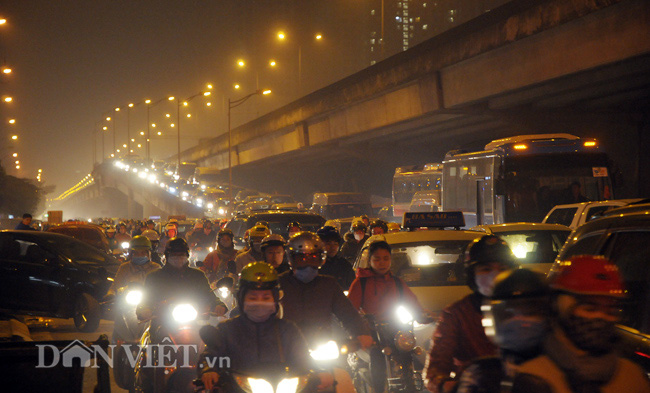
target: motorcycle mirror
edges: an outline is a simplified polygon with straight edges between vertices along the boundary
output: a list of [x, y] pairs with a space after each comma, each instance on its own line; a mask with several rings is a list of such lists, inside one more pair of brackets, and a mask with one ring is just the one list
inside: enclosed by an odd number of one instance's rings
[[216, 339], [218, 333], [216, 327], [209, 325], [203, 325], [199, 331], [199, 335], [203, 342], [208, 346], [215, 346], [217, 342]]

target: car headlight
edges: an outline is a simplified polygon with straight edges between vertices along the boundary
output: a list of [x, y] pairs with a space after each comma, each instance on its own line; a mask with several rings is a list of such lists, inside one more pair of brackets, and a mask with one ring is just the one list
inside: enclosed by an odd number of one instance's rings
[[276, 388], [276, 393], [296, 393], [299, 382], [299, 378], [295, 377], [296, 378], [291, 378], [283, 379], [278, 385], [277, 390]]
[[408, 310], [403, 306], [399, 306], [396, 310], [396, 315], [399, 321], [404, 324], [407, 324], [412, 322], [414, 318], [410, 311]]
[[128, 243], [130, 242], [123, 242], [122, 241], [121, 246], [124, 249], [128, 249], [130, 244]]
[[399, 331], [395, 336], [395, 344], [398, 349], [405, 352], [409, 352], [415, 348], [416, 342], [414, 335], [410, 332], [403, 332]]
[[328, 342], [319, 346], [314, 350], [310, 352], [311, 357], [315, 360], [320, 361], [333, 360], [338, 359], [339, 355], [339, 350], [338, 346], [335, 341], [328, 341]]
[[125, 299], [127, 304], [134, 306], [136, 306], [141, 302], [143, 295], [142, 291], [138, 290], [130, 290], [126, 295]]
[[177, 322], [181, 323], [185, 323], [193, 321], [197, 318], [198, 314], [196, 310], [192, 305], [188, 304], [181, 304], [176, 306], [175, 306], [172, 312], [173, 319]]

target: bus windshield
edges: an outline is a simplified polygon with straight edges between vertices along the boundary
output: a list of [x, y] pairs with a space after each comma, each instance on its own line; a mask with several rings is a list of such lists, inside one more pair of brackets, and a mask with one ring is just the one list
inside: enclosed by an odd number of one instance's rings
[[507, 222], [525, 221], [534, 222], [540, 222], [552, 207], [557, 205], [611, 199], [611, 185], [606, 171], [607, 161], [605, 154], [601, 153], [577, 153], [573, 152], [547, 155], [504, 157], [502, 172], [503, 184], [506, 196], [505, 203], [505, 214]]

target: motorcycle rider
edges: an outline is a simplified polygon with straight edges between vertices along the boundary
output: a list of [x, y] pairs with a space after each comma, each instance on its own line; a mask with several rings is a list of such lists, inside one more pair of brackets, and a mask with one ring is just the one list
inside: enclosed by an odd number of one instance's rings
[[473, 293], [445, 308], [441, 314], [432, 338], [432, 345], [426, 359], [423, 376], [427, 389], [435, 393], [449, 392], [456, 388], [458, 379], [450, 377], [453, 371], [458, 378], [470, 361], [479, 357], [497, 355], [497, 346], [487, 338], [481, 323], [482, 317], [480, 308], [484, 299], [492, 295], [494, 280], [499, 273], [517, 267], [515, 256], [505, 242], [495, 235], [486, 235], [471, 242], [465, 253], [465, 272], [467, 283]]
[[124, 222], [120, 222], [117, 226], [118, 231], [115, 235], [115, 238], [118, 244], [119, 245], [123, 243], [124, 242], [129, 242], [131, 241], [131, 237], [127, 232], [127, 227], [125, 223]]
[[176, 237], [178, 233], [178, 228], [177, 223], [169, 222], [165, 227], [165, 231], [163, 236], [161, 237], [156, 251], [159, 255], [164, 254], [166, 247], [167, 242], [171, 239]]
[[213, 311], [218, 315], [223, 315], [227, 310], [226, 306], [216, 297], [211, 288], [205, 275], [201, 270], [189, 267], [189, 248], [185, 240], [181, 238], [171, 238], [167, 244], [165, 251], [166, 264], [160, 269], [153, 272], [146, 277], [144, 287], [144, 296], [136, 311], [139, 320], [148, 320], [155, 316], [154, 312], [157, 305], [163, 304], [167, 301], [179, 298], [186, 298], [191, 299], [199, 305], [199, 311]]
[[141, 235], [149, 239], [151, 243], [151, 260], [156, 263], [162, 266], [162, 262], [160, 256], [157, 252], [158, 245], [160, 239], [158, 234], [156, 231], [147, 229]]
[[115, 238], [116, 231], [114, 227], [110, 227], [106, 229], [106, 235], [108, 239], [109, 243], [109, 247], [112, 251], [116, 249], [120, 246]]
[[253, 227], [249, 230], [249, 239], [250, 249], [236, 256], [235, 260], [236, 270], [238, 274], [245, 266], [250, 263], [264, 260], [261, 249], [261, 241], [267, 236], [271, 234], [270, 229], [266, 226], [258, 224]]
[[146, 223], [147, 230], [150, 230], [155, 232], [159, 235], [160, 235], [156, 229], [155, 228], [155, 223], [152, 219], [148, 219]]
[[289, 238], [294, 235], [302, 231], [302, 228], [299, 222], [290, 222], [287, 227], [287, 238]]
[[136, 236], [131, 240], [129, 248], [129, 261], [125, 262], [120, 265], [107, 295], [111, 297], [115, 296], [117, 289], [121, 288], [130, 283], [144, 283], [146, 275], [161, 268], [159, 264], [152, 262], [150, 258], [151, 252], [151, 243], [148, 238], [141, 236]]
[[332, 276], [336, 278], [342, 289], [347, 290], [356, 276], [349, 262], [338, 254], [340, 245], [342, 240], [338, 230], [332, 226], [324, 226], [317, 231], [317, 234], [323, 243], [327, 255], [325, 262], [319, 270], [319, 274]]
[[604, 257], [581, 255], [560, 263], [558, 267], [549, 273], [549, 282], [552, 292], [550, 305], [552, 330], [544, 342], [542, 355], [521, 365], [512, 386], [513, 392], [553, 392], [558, 393], [581, 392], [633, 392], [650, 392], [650, 383], [641, 368], [629, 360], [618, 356], [614, 347], [616, 340], [616, 323], [620, 322], [622, 315], [621, 311], [626, 291], [617, 267]]
[[291, 320], [296, 323], [312, 346], [316, 345], [321, 334], [328, 334], [332, 324], [332, 315], [336, 316], [350, 335], [357, 337], [362, 347], [367, 348], [374, 344], [368, 326], [343, 293], [335, 278], [318, 274], [318, 270], [323, 264], [325, 257], [323, 244], [317, 235], [311, 232], [301, 232], [289, 239], [286, 249], [286, 253], [291, 269], [279, 276], [279, 282], [284, 295], [281, 301], [283, 309], [283, 318]]
[[487, 323], [483, 323], [486, 334], [499, 348], [499, 356], [479, 358], [464, 370], [460, 378], [457, 393], [500, 393], [503, 387], [511, 384], [520, 364], [539, 355], [550, 325], [549, 320], [550, 315], [549, 298], [550, 292], [543, 275], [526, 269], [516, 269], [500, 273], [495, 280], [494, 293], [482, 307], [484, 319]]
[[210, 283], [223, 277], [227, 272], [228, 262], [234, 262], [237, 251], [235, 250], [233, 241], [234, 235], [230, 229], [221, 229], [217, 236], [217, 248], [206, 256], [201, 267], [210, 281]]
[[366, 233], [367, 227], [361, 220], [354, 221], [350, 228], [350, 232], [345, 235], [345, 242], [340, 250], [341, 256], [347, 260], [352, 266], [359, 252], [369, 237]]
[[[220, 323], [211, 333], [213, 338], [201, 356], [198, 369], [203, 383], [207, 391], [211, 391], [223, 376], [224, 370], [207, 366], [211, 363], [217, 365], [215, 358], [227, 356], [230, 360], [230, 369], [243, 373], [254, 371], [257, 365], [275, 363], [289, 366], [291, 369], [307, 371], [311, 362], [306, 340], [294, 322], [278, 317], [280, 293], [277, 274], [273, 267], [263, 262], [255, 262], [245, 266], [242, 270], [238, 286], [237, 301], [243, 314]], [[320, 388], [331, 386], [331, 379], [322, 378]]]
[[277, 234], [272, 234], [267, 236], [262, 240], [261, 245], [262, 254], [264, 255], [264, 261], [274, 267], [274, 268], [279, 275], [291, 269], [285, 258], [284, 248], [286, 243], [281, 235]]
[[381, 221], [380, 219], [372, 221], [368, 227], [369, 234], [370, 236], [383, 234], [388, 233], [388, 226], [386, 222], [382, 220]]
[[420, 323], [428, 323], [428, 314], [424, 311], [417, 298], [402, 279], [393, 275], [390, 270], [391, 264], [391, 246], [380, 237], [376, 241], [372, 241], [368, 248], [368, 255], [370, 268], [359, 268], [357, 277], [350, 286], [348, 297], [353, 306], [366, 314], [373, 315], [376, 321], [386, 321], [392, 319], [394, 312], [399, 304], [406, 303], [417, 318]]

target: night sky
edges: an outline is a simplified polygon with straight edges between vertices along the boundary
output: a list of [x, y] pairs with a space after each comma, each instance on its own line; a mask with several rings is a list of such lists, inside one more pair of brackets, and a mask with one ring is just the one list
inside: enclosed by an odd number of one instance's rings
[[[274, 92], [268, 100], [249, 103], [233, 116], [235, 125], [267, 112], [363, 68], [368, 63], [363, 54], [364, 36], [364, 2], [359, 0], [297, 1], [207, 0], [201, 1], [141, 0], [137, 1], [75, 0], [52, 1], [4, 0], [0, 6], [0, 16], [8, 20], [0, 29], [0, 61], [13, 69], [13, 74], [1, 76], [0, 95], [13, 97], [13, 102], [0, 106], [0, 160], [9, 174], [35, 179], [38, 168], [42, 168], [44, 184], [58, 186], [52, 198], [73, 185], [91, 171], [93, 162], [93, 134], [107, 124], [103, 119], [109, 114], [116, 122], [117, 147], [126, 142], [127, 117], [124, 111], [114, 116], [113, 108], [150, 99], [159, 99], [170, 95], [185, 98], [207, 89], [206, 83], [214, 84], [213, 95], [207, 99], [201, 96], [191, 101], [192, 110], [182, 108], [182, 149], [195, 145], [200, 138], [213, 137], [225, 131], [224, 100], [235, 99], [260, 87], [270, 87]], [[156, 141], [152, 135], [151, 158], [166, 158], [176, 151], [174, 131], [169, 124], [174, 121], [176, 106], [169, 102], [162, 102], [151, 110], [152, 120], [165, 134]], [[131, 136], [146, 128], [146, 110], [141, 103], [131, 111]], [[298, 46], [302, 56], [302, 90], [297, 89]], [[112, 135], [109, 131], [105, 141], [106, 155], [113, 151]], [[14, 169], [12, 153], [18, 152], [22, 169]], [[288, 34], [286, 42], [278, 42], [274, 35], [281, 30]], [[248, 70], [236, 69], [236, 60], [246, 59]], [[315, 33], [322, 33], [325, 39], [317, 43], [312, 39]], [[270, 59], [276, 60], [279, 66], [272, 70], [268, 65]], [[101, 132], [96, 148], [101, 157]], [[12, 134], [20, 135], [16, 143], [9, 141]], [[243, 86], [238, 92], [233, 89], [235, 81]], [[17, 124], [7, 124], [14, 117]], [[167, 112], [172, 118], [164, 120]]]

